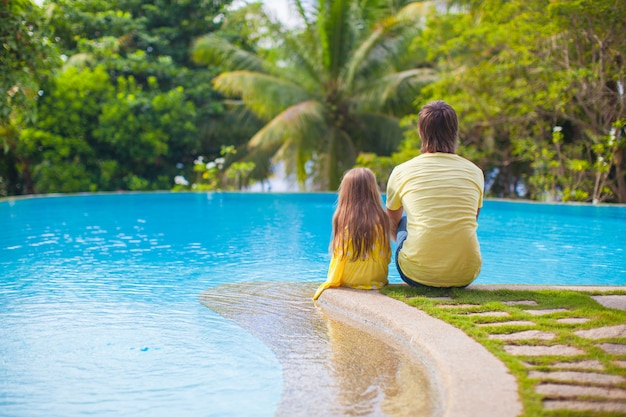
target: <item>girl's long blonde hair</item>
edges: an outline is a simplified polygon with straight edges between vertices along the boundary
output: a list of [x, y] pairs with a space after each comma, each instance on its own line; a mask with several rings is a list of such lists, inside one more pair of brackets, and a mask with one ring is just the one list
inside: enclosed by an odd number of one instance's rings
[[[390, 232], [389, 219], [383, 209], [381, 196], [378, 190], [376, 179], [372, 171], [367, 168], [354, 168], [345, 173], [339, 188], [338, 204], [333, 217], [333, 226], [331, 248], [334, 252], [340, 252], [342, 257], [350, 256], [353, 261], [364, 258], [371, 253], [378, 240], [381, 244], [386, 256], [390, 250]], [[352, 240], [352, 254], [348, 253], [348, 239]]]

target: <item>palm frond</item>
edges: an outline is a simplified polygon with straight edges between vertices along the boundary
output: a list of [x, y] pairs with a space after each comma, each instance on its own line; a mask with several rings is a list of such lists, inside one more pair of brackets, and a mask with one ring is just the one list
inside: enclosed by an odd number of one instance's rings
[[314, 100], [307, 100], [299, 103], [288, 108], [279, 114], [251, 138], [249, 142], [249, 147], [270, 148], [278, 149], [284, 142], [291, 141], [306, 146], [310, 145], [326, 134], [327, 130], [326, 111], [322, 103]]
[[333, 133], [331, 137], [333, 141], [332, 145], [329, 150], [329, 154], [327, 159], [329, 164], [326, 168], [328, 184], [326, 188], [333, 190], [338, 189], [341, 177], [345, 171], [354, 165], [358, 151], [353, 139], [344, 129], [333, 129]]
[[300, 183], [304, 182], [307, 176], [305, 165], [311, 157], [313, 150], [328, 137], [328, 128], [326, 118], [326, 111], [323, 105], [317, 101], [312, 100], [299, 103], [285, 110], [277, 116], [251, 138], [248, 145], [252, 153], [256, 150], [263, 152], [274, 149], [274, 161], [284, 161], [286, 172], [290, 174], [295, 173]]
[[307, 184], [311, 190], [337, 190], [342, 176], [344, 172], [354, 166], [358, 151], [354, 144], [351, 136], [345, 130], [335, 127], [330, 127], [323, 144], [317, 151], [312, 154], [308, 161], [310, 167], [310, 171]]
[[372, 112], [360, 112], [354, 114], [347, 129], [350, 135], [355, 141], [354, 145], [357, 150], [364, 152], [373, 152], [382, 155], [389, 155], [396, 150], [403, 138], [404, 133], [406, 129], [401, 126], [398, 119], [382, 113]]
[[435, 1], [423, 1], [421, 2], [411, 2], [404, 6], [397, 14], [397, 18], [408, 21], [413, 22], [417, 22], [423, 25], [427, 16], [434, 11], [437, 5]]
[[266, 63], [257, 56], [232, 44], [227, 40], [213, 33], [201, 37], [196, 40], [192, 46], [191, 50], [192, 58], [197, 64], [214, 65], [223, 68], [228, 71], [241, 70], [260, 72], [266, 72]]
[[354, 83], [357, 78], [362, 81], [378, 77], [382, 74], [393, 71], [400, 65], [407, 63], [402, 62], [405, 55], [410, 51], [409, 44], [424, 25], [426, 15], [432, 7], [432, 2], [414, 2], [404, 7], [395, 15], [382, 20], [371, 32], [370, 36], [362, 42], [356, 50], [345, 73], [344, 84], [348, 90], [355, 88]]
[[409, 70], [393, 73], [378, 79], [370, 84], [366, 85], [359, 91], [354, 92], [352, 97], [358, 109], [365, 110], [373, 110], [377, 111], [385, 109], [391, 112], [398, 110], [402, 110], [405, 106], [412, 103], [422, 87], [437, 80], [437, 74], [433, 69], [427, 68], [417, 68]]
[[305, 183], [309, 176], [307, 169], [307, 162], [312, 159], [312, 155], [311, 150], [299, 146], [294, 138], [284, 142], [275, 154], [272, 160], [274, 164], [282, 162], [287, 176], [291, 176], [295, 175], [296, 179], [299, 184], [301, 189], [305, 191]]
[[371, 52], [381, 41], [390, 30], [395, 25], [395, 21], [390, 21], [384, 26], [380, 26], [372, 32], [370, 36], [362, 42], [356, 50], [347, 68], [344, 83], [346, 89], [351, 90], [355, 78], [359, 70], [365, 66], [370, 69], [374, 66], [380, 66], [380, 63], [385, 62], [383, 59], [378, 59], [374, 60], [370, 59], [368, 65], [364, 65], [364, 64]]
[[304, 25], [308, 28], [312, 26], [311, 20], [302, 0], [293, 0], [293, 5], [298, 14], [299, 18], [303, 21]]
[[318, 37], [309, 37], [306, 31], [302, 33], [286, 34], [284, 41], [285, 43], [285, 48], [282, 53], [288, 65], [284, 70], [284, 76], [289, 79], [297, 83], [310, 91], [315, 90], [319, 91], [324, 84], [326, 72], [322, 64], [321, 53]]
[[289, 107], [301, 102], [311, 99], [312, 94], [296, 84], [286, 80], [265, 74], [247, 71], [236, 71], [219, 74], [213, 81], [214, 88], [225, 95], [232, 96], [240, 96], [246, 107], [259, 117], [265, 120], [270, 120]]
[[323, 54], [322, 58], [325, 69], [326, 68], [331, 79], [336, 80], [349, 59], [354, 41], [354, 37], [351, 32], [351, 0], [319, 0], [318, 28]]

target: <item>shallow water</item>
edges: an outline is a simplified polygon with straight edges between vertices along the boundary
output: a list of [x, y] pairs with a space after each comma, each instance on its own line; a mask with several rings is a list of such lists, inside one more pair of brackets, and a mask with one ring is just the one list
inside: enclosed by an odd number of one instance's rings
[[[324, 279], [329, 259], [330, 222], [336, 198], [335, 194], [148, 193], [31, 198], [0, 201], [0, 416], [83, 415], [112, 416], [270, 416], [291, 411], [290, 399], [320, 387], [319, 381], [333, 381], [331, 411], [363, 402], [368, 410], [397, 416], [383, 405], [388, 397], [404, 405], [397, 393], [380, 391], [394, 379], [384, 373], [359, 378], [373, 388], [365, 401], [345, 390], [356, 382], [340, 380], [353, 372], [360, 362], [350, 363], [351, 341], [361, 339], [359, 335], [339, 343], [336, 336], [352, 332], [321, 317], [307, 296], [296, 298], [272, 296], [250, 299], [244, 290], [249, 283], [300, 284], [312, 295], [314, 287]], [[479, 219], [479, 236], [485, 263], [477, 284], [503, 284], [626, 285], [626, 207], [567, 206], [487, 201]], [[315, 373], [318, 382], [297, 378], [298, 360], [323, 351], [347, 365], [348, 373], [331, 364], [325, 373]], [[272, 314], [288, 315], [292, 308], [295, 322], [309, 316], [312, 322], [299, 327], [317, 329], [291, 340], [287, 321], [272, 318]], [[198, 297], [211, 293], [227, 292], [233, 308], [203, 305]], [[288, 354], [304, 336], [316, 348], [301, 357]], [[399, 381], [410, 365], [389, 366]], [[401, 282], [391, 265], [390, 282]], [[248, 316], [242, 306], [264, 314]], [[263, 326], [248, 326], [259, 319]]]
[[203, 304], [249, 331], [271, 348], [283, 366], [283, 394], [276, 412], [277, 416], [293, 417], [302, 416], [430, 416], [438, 401], [437, 393], [430, 384], [426, 368], [414, 356], [387, 343], [382, 337], [360, 329], [317, 307], [309, 300], [316, 285], [285, 283], [243, 283], [221, 286], [206, 291], [199, 297]]

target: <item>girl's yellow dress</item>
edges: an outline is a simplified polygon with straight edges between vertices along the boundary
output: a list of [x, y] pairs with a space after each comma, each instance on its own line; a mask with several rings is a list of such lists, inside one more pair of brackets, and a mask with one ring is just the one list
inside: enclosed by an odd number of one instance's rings
[[352, 244], [352, 240], [348, 238], [348, 252], [345, 257], [342, 257], [342, 252], [335, 250], [332, 256], [328, 271], [327, 280], [318, 287], [313, 299], [317, 300], [321, 293], [327, 288], [345, 286], [360, 289], [378, 289], [388, 285], [388, 267], [391, 257], [391, 252], [389, 247], [385, 248], [380, 240], [377, 240], [371, 251], [366, 256], [355, 261], [351, 260]]

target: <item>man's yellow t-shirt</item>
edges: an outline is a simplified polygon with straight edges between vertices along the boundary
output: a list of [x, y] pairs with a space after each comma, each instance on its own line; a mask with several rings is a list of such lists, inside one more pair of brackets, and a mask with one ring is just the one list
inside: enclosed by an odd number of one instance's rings
[[403, 208], [407, 218], [407, 236], [398, 256], [398, 262], [402, 271], [408, 278], [425, 285], [437, 287], [465, 286], [472, 282], [479, 274], [482, 264], [479, 244], [476, 233], [477, 225], [476, 215], [483, 204], [484, 177], [481, 170], [471, 162], [455, 154], [441, 153], [425, 153], [395, 167], [388, 181], [386, 207], [392, 210]]
[[326, 288], [345, 286], [360, 289], [380, 289], [388, 284], [388, 267], [391, 255], [390, 248], [385, 248], [379, 239], [370, 252], [364, 259], [352, 260], [350, 254], [352, 250], [352, 242], [348, 239], [348, 254], [344, 258], [341, 251], [335, 251], [332, 255], [331, 261], [329, 267], [326, 281], [319, 286], [313, 298], [315, 301]]

